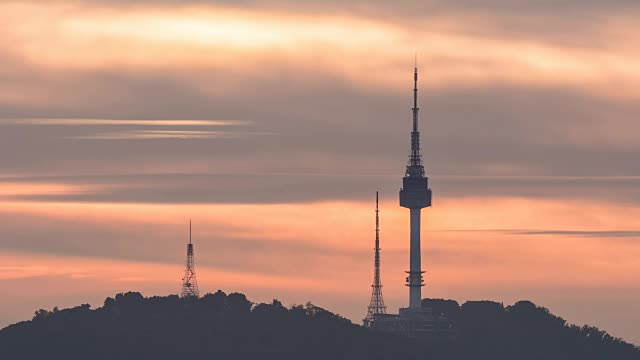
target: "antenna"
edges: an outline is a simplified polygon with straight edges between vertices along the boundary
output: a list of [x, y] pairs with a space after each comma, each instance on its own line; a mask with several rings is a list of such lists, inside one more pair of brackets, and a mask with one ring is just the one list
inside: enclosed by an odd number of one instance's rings
[[416, 63], [414, 67], [414, 82], [413, 95], [412, 120], [411, 143], [411, 149], [408, 163], [406, 169], [406, 176], [422, 178], [425, 174], [420, 151], [420, 134], [418, 124], [418, 117], [419, 109], [417, 101], [418, 93], [418, 85], [417, 53], [415, 56]]
[[375, 241], [374, 274], [374, 280], [372, 286], [372, 294], [370, 303], [368, 307], [367, 317], [365, 318], [364, 322], [366, 326], [371, 326], [377, 316], [381, 314], [386, 314], [386, 306], [385, 306], [382, 294], [382, 287], [380, 273], [380, 248], [379, 225], [379, 195], [376, 191], [376, 211], [375, 209], [376, 216]]
[[194, 250], [194, 246], [192, 242], [192, 223], [190, 218], [189, 227], [189, 242], [187, 245], [187, 253], [186, 266], [183, 279], [182, 277], [182, 286], [181, 290], [180, 297], [184, 298], [189, 297], [199, 297], [199, 291], [195, 271]]

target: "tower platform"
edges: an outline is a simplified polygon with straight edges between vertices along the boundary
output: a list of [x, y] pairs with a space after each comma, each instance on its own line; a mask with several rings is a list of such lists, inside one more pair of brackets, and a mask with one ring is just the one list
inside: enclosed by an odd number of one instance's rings
[[427, 341], [453, 340], [456, 336], [455, 324], [447, 318], [433, 314], [431, 308], [400, 308], [398, 314], [382, 314], [370, 320], [368, 327], [377, 331], [393, 333]]

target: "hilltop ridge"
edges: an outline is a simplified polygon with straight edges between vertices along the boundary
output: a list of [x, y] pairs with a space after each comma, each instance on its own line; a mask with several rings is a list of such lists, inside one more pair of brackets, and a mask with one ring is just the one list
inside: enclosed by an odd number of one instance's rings
[[521, 301], [506, 307], [492, 301], [468, 302], [461, 306], [453, 300], [423, 299], [423, 305], [456, 321], [459, 335], [455, 341], [428, 344], [391, 334], [375, 333], [340, 316], [310, 303], [285, 307], [277, 299], [270, 303], [253, 304], [244, 294], [218, 292], [198, 298], [180, 298], [176, 295], [146, 298], [135, 292], [122, 293], [105, 299], [103, 306], [93, 310], [87, 303], [70, 309], [37, 310], [32, 320], [18, 323], [0, 330], [0, 359], [171, 359], [191, 357], [205, 358], [276, 359], [484, 359], [640, 359], [640, 349], [594, 327], [573, 325], [528, 301]]

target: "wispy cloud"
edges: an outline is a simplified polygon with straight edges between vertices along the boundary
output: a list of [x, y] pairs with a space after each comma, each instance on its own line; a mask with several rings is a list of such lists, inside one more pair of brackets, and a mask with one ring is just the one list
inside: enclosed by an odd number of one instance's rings
[[513, 230], [509, 232], [513, 234], [528, 235], [557, 235], [581, 237], [594, 237], [599, 238], [622, 237], [640, 237], [640, 230], [613, 230], [591, 231], [565, 230]]
[[[8, 24], [0, 35], [14, 40], [8, 51], [27, 62], [48, 69], [98, 70], [116, 67], [169, 69], [204, 66], [221, 68], [231, 71], [260, 72], [265, 65], [285, 62], [305, 65], [312, 64], [316, 70], [343, 78], [358, 86], [384, 85], [400, 88], [408, 60], [416, 47], [422, 50], [421, 57], [430, 67], [430, 85], [441, 87], [480, 85], [496, 83], [521, 84], [541, 87], [562, 86], [613, 97], [637, 98], [640, 94], [635, 90], [640, 82], [637, 48], [629, 47], [627, 42], [614, 42], [617, 36], [610, 36], [607, 47], [586, 45], [569, 47], [552, 43], [547, 39], [515, 38], [503, 33], [478, 36], [477, 30], [451, 25], [457, 23], [491, 23], [494, 18], [474, 18], [466, 15], [463, 22], [445, 18], [409, 24], [351, 14], [335, 16], [287, 11], [277, 13], [218, 6], [204, 6], [176, 9], [108, 8], [97, 11], [88, 7], [32, 4], [28, 6], [12, 5], [0, 12], [11, 15], [0, 19]], [[633, 30], [631, 21], [614, 26], [623, 34]], [[228, 82], [223, 90], [241, 93], [245, 89]], [[68, 53], [74, 53], [74, 62], [68, 61]], [[621, 85], [627, 85], [628, 91], [619, 91]]]
[[67, 184], [59, 182], [57, 183], [34, 182], [28, 183], [21, 182], [3, 181], [0, 177], [0, 198], [9, 197], [32, 196], [38, 195], [43, 196], [47, 195], [52, 196], [74, 195], [78, 196], [83, 195], [87, 195], [91, 193], [95, 194], [98, 190], [114, 186], [110, 185], [100, 186], [93, 184]]
[[131, 131], [113, 132], [101, 133], [90, 135], [68, 137], [74, 139], [112, 140], [140, 140], [163, 139], [230, 139], [245, 138], [250, 136], [273, 135], [273, 133], [263, 132], [240, 132], [218, 131], [197, 131], [175, 130], [129, 130]]
[[[232, 139], [243, 138], [254, 136], [275, 135], [271, 132], [239, 131], [211, 130], [191, 130], [195, 127], [203, 128], [238, 127], [252, 125], [252, 121], [226, 120], [177, 120], [115, 119], [47, 118], [30, 118], [28, 119], [0, 119], [0, 126], [50, 126], [80, 128], [84, 127], [97, 128], [115, 128], [120, 130], [76, 135], [62, 136], [69, 139], [104, 140], [141, 140], [164, 139]], [[180, 128], [192, 128], [187, 130]], [[174, 129], [165, 129], [169, 127]]]
[[446, 230], [439, 230], [434, 232], [470, 233], [491, 233], [511, 235], [552, 235], [576, 237], [603, 238], [628, 237], [634, 238], [636, 237], [640, 238], [640, 230], [570, 230], [548, 229], [450, 229]]
[[[129, 171], [104, 171], [71, 173], [67, 172], [0, 175], [0, 196], [6, 199], [52, 202], [96, 202], [187, 203], [269, 203], [280, 202], [303, 203], [322, 200], [366, 200], [371, 194], [365, 189], [379, 189], [384, 198], [396, 198], [397, 172], [363, 172], [330, 170], [326, 171], [292, 169], [288, 172], [265, 160], [260, 167], [256, 169], [224, 167], [216, 169], [201, 163], [193, 163], [182, 171], [159, 171], [152, 168], [133, 168]], [[639, 176], [598, 177], [584, 176], [490, 176], [430, 174], [432, 181], [436, 184], [439, 201], [462, 197], [475, 197], [479, 192], [488, 197], [510, 197], [514, 193], [527, 193], [529, 198], [574, 200], [586, 198], [624, 203], [637, 204], [640, 199], [630, 197], [640, 182]], [[156, 140], [169, 139], [181, 140], [219, 138], [242, 142], [244, 138], [253, 139], [270, 136], [270, 133], [227, 133], [155, 131], [149, 132], [137, 132], [128, 131], [120, 133], [93, 134], [83, 137], [89, 141], [97, 140], [131, 142], [152, 143]], [[603, 187], [614, 187], [616, 192], [597, 192]], [[285, 183], [287, 192], [281, 191]]]
[[32, 119], [0, 119], [0, 125], [40, 125], [81, 126], [102, 125], [125, 126], [233, 126], [248, 125], [252, 123], [248, 121], [228, 120], [143, 120], [139, 119], [135, 120], [117, 119], [85, 119], [73, 118], [69, 119], [51, 118], [36, 118]]
[[8, 266], [4, 265], [0, 267], [0, 281], [10, 279], [23, 279], [35, 277], [52, 276], [66, 276], [77, 279], [91, 277], [92, 275], [81, 269], [68, 266], [29, 265], [12, 265]]

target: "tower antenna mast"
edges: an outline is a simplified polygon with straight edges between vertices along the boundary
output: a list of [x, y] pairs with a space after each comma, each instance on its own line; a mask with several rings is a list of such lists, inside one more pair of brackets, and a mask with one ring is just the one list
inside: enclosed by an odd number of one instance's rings
[[380, 272], [380, 248], [379, 225], [379, 207], [378, 192], [376, 192], [375, 229], [375, 241], [374, 276], [374, 280], [372, 286], [372, 291], [371, 300], [368, 309], [367, 316], [364, 321], [365, 325], [369, 326], [374, 321], [376, 316], [383, 314], [386, 314], [386, 306], [385, 306], [382, 294], [382, 288]]
[[194, 255], [194, 247], [192, 241], [192, 226], [190, 218], [189, 227], [189, 242], [187, 245], [187, 255], [186, 266], [184, 276], [182, 279], [182, 286], [181, 290], [180, 297], [184, 298], [189, 297], [199, 297], [199, 291], [196, 276], [195, 270]]

